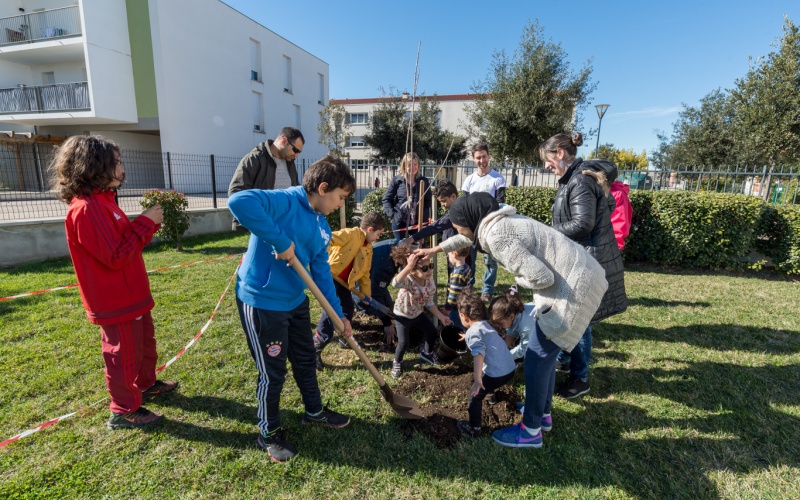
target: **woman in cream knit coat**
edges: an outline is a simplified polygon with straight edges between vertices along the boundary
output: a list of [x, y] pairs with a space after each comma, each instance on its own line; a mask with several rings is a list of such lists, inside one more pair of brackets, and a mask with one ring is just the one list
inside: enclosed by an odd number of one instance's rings
[[513, 447], [542, 447], [541, 424], [543, 415], [549, 413], [555, 381], [555, 364], [560, 349], [571, 350], [580, 339], [598, 307], [607, 288], [604, 269], [584, 248], [552, 228], [532, 219], [517, 214], [512, 206], [500, 207], [494, 198], [486, 193], [473, 193], [456, 200], [449, 210], [451, 222], [460, 235], [450, 238], [435, 248], [417, 250], [421, 255], [443, 251], [448, 252], [472, 245], [482, 252], [491, 255], [500, 265], [513, 274], [518, 284], [533, 290], [537, 314], [536, 340], [532, 335], [525, 358], [526, 402], [522, 422], [514, 426], [496, 431], [492, 437], [500, 444]]

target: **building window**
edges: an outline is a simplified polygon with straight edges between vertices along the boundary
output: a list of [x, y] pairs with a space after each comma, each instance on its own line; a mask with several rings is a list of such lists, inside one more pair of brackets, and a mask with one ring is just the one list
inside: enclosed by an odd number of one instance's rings
[[350, 137], [349, 142], [349, 147], [365, 147], [365, 143], [363, 137]]
[[257, 92], [252, 92], [252, 105], [253, 131], [259, 133], [264, 133], [263, 116], [263, 98], [262, 94]]
[[292, 59], [288, 56], [284, 55], [284, 86], [283, 90], [287, 93], [292, 93]]
[[366, 124], [368, 119], [368, 113], [349, 113], [348, 120], [350, 124]]
[[359, 170], [364, 169], [368, 169], [368, 160], [364, 159], [351, 159], [350, 162], [350, 168], [353, 169], [357, 169]]
[[253, 81], [261, 82], [261, 44], [256, 40], [250, 38], [250, 64], [251, 68], [250, 75], [250, 79]]
[[325, 104], [325, 82], [324, 75], [322, 74], [318, 74], [319, 80], [319, 93], [318, 104], [323, 105]]
[[294, 105], [295, 115], [295, 127], [298, 129], [302, 129], [301, 122], [301, 107], [298, 105]]

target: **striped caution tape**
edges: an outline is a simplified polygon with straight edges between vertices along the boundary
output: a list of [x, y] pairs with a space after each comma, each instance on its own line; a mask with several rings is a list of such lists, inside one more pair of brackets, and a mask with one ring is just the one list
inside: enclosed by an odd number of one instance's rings
[[[54, 425], [59, 422], [70, 418], [78, 414], [83, 414], [89, 409], [109, 399], [109, 397], [106, 397], [101, 400], [86, 406], [78, 410], [47, 421], [31, 429], [5, 440], [0, 443], [0, 449], [12, 443], [46, 428]], [[226, 287], [216, 305], [209, 319], [201, 329], [190, 341], [186, 346], [171, 359], [161, 366], [156, 369], [156, 373], [160, 373], [185, 353], [187, 349], [194, 345], [211, 324], [225, 297], [238, 271], [239, 266], [238, 264]]]
[[[232, 254], [220, 257], [217, 257], [194, 262], [184, 263], [172, 266], [162, 267], [147, 271], [148, 274], [176, 268], [185, 267], [198, 264], [205, 263], [217, 260], [226, 259], [242, 255], [241, 253], [237, 254]], [[64, 286], [43, 290], [36, 291], [0, 298], [0, 301], [5, 301], [25, 297], [47, 293], [61, 290], [74, 288], [78, 287], [78, 284], [72, 284], [70, 285]]]

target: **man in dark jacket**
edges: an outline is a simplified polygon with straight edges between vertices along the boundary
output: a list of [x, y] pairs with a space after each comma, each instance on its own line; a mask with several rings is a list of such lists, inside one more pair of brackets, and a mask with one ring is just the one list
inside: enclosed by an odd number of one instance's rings
[[558, 189], [554, 203], [552, 227], [584, 247], [604, 267], [608, 287], [600, 305], [584, 335], [570, 354], [569, 366], [570, 376], [567, 382], [557, 389], [556, 394], [567, 399], [573, 398], [589, 392], [588, 374], [592, 340], [592, 324], [596, 322], [626, 310], [628, 303], [624, 283], [624, 271], [621, 257], [611, 222], [610, 216], [615, 207], [614, 197], [610, 195], [608, 186], [617, 178], [617, 168], [606, 160], [593, 160], [585, 162], [580, 158], [576, 158], [577, 146], [582, 145], [582, 137], [579, 133], [572, 137], [561, 133], [551, 138], [540, 147], [540, 154], [546, 167], [559, 176]]
[[[228, 197], [236, 192], [251, 189], [282, 189], [299, 185], [298, 177], [294, 161], [302, 151], [304, 144], [304, 137], [298, 129], [291, 127], [284, 127], [274, 141], [270, 140], [259, 144], [240, 161], [235, 171], [228, 190]], [[234, 217], [233, 222], [233, 230], [246, 232], [247, 231]]]

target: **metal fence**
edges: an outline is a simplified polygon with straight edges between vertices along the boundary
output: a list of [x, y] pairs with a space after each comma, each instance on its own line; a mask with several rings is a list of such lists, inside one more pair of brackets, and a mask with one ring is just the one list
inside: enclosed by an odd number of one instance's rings
[[[173, 189], [186, 194], [190, 209], [227, 207], [227, 189], [240, 157], [122, 150], [122, 156], [126, 171], [126, 181], [119, 191], [119, 204], [128, 213], [142, 211], [139, 203], [143, 194], [152, 189]], [[773, 203], [800, 203], [800, 173], [797, 168], [742, 168], [709, 172], [698, 168], [651, 171], [621, 169], [618, 178], [635, 189], [701, 191], [736, 193], [756, 196]], [[66, 213], [66, 205], [56, 199], [48, 166], [53, 150], [52, 146], [33, 144], [20, 144], [13, 148], [0, 145], [0, 221], [53, 218], [63, 218]], [[355, 200], [358, 209], [367, 194], [378, 188], [385, 188], [398, 172], [397, 164], [365, 164], [361, 162], [352, 169], [357, 185]], [[556, 187], [558, 178], [551, 172], [536, 165], [514, 166], [499, 165], [495, 167], [505, 178], [509, 186], [533, 186]], [[455, 166], [422, 165], [421, 170], [423, 175], [438, 182], [446, 178], [460, 188], [467, 176], [477, 169], [471, 161]], [[296, 163], [300, 178], [315, 160], [299, 158]]]
[[71, 36], [80, 36], [82, 32], [80, 19], [79, 6], [74, 6], [39, 11], [0, 19], [0, 46], [27, 43], [50, 39], [54, 39]]

